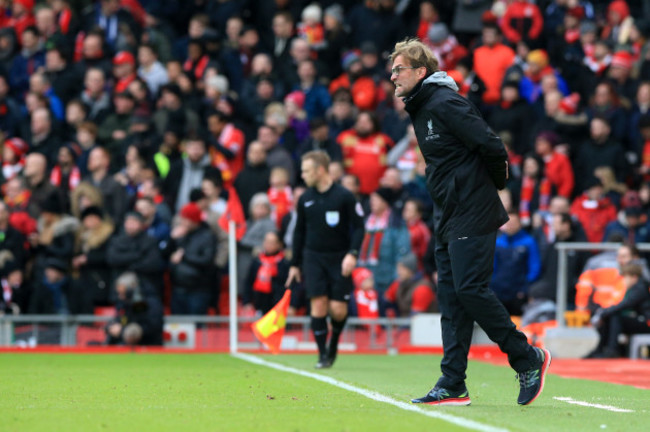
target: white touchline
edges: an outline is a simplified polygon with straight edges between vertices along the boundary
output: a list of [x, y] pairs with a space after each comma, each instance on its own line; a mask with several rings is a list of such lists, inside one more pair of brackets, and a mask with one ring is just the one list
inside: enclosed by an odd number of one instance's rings
[[368, 390], [354, 386], [327, 376], [305, 371], [265, 360], [251, 355], [238, 353], [233, 355], [233, 357], [252, 363], [283, 371], [311, 378], [358, 394], [373, 400], [386, 403], [397, 407], [401, 409], [418, 413], [430, 417], [440, 419], [459, 426], [483, 432], [507, 432], [507, 429], [500, 428], [487, 425], [471, 420], [436, 411], [426, 410], [414, 405], [396, 400], [390, 397], [374, 391]]
[[553, 397], [553, 399], [571, 404], [572, 404], [606, 410], [614, 412], [630, 413], [635, 411], [633, 410], [625, 409], [611, 406], [607, 405], [597, 404], [593, 404], [588, 402], [575, 400], [569, 397]]

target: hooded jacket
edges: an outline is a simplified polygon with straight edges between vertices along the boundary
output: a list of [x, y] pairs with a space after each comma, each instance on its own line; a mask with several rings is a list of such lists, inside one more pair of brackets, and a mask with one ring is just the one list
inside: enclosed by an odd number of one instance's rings
[[496, 191], [505, 187], [507, 153], [499, 137], [492, 131], [472, 104], [457, 93], [458, 88], [453, 80], [444, 72], [439, 71], [422, 80], [404, 101], [412, 120], [420, 149], [426, 161], [426, 181], [428, 190], [434, 202], [434, 222], [437, 239], [445, 243], [463, 237], [484, 235], [496, 230], [509, 219]]

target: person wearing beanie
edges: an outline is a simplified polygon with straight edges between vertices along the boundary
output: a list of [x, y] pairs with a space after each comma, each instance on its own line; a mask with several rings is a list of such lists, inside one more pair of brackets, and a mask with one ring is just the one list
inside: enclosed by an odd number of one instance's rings
[[360, 55], [357, 51], [353, 50], [343, 54], [341, 65], [344, 72], [332, 81], [327, 89], [332, 96], [340, 89], [347, 89], [351, 92], [354, 105], [361, 110], [372, 109], [376, 106], [378, 89], [376, 84], [372, 78], [364, 73], [363, 66]]
[[432, 313], [437, 311], [436, 297], [430, 282], [424, 278], [418, 267], [417, 259], [414, 254], [410, 253], [401, 258], [397, 264], [397, 278], [389, 287], [383, 296], [389, 305], [389, 312], [393, 312], [398, 317], [410, 317], [419, 313]]
[[25, 164], [24, 157], [29, 148], [25, 141], [18, 137], [10, 138], [5, 140], [3, 148], [2, 161], [2, 176], [6, 182], [18, 175], [22, 170]]
[[527, 68], [520, 82], [520, 86], [521, 96], [531, 104], [538, 100], [542, 95], [542, 79], [548, 75], [554, 75], [557, 80], [557, 89], [564, 95], [569, 95], [569, 89], [567, 83], [557, 70], [550, 65], [548, 53], [544, 50], [539, 49], [530, 51], [526, 59]]
[[203, 220], [203, 214], [200, 207], [195, 202], [189, 202], [183, 206], [178, 214], [178, 220], [171, 232], [171, 237], [166, 253], [169, 257], [172, 288], [171, 310], [172, 314], [187, 315], [203, 315], [207, 314], [212, 294], [219, 286], [216, 270], [214, 263], [217, 251], [217, 240], [215, 235], [209, 227]]
[[612, 56], [610, 66], [607, 71], [607, 75], [614, 88], [616, 93], [630, 101], [635, 99], [639, 81], [631, 77], [633, 67], [635, 62], [638, 58], [632, 53], [626, 50], [617, 50]]
[[[498, 193], [498, 189], [504, 189], [509, 176], [506, 150], [502, 141], [487, 124], [476, 107], [457, 93], [458, 87], [447, 74], [439, 70], [436, 58], [427, 46], [417, 40], [407, 39], [396, 44], [391, 56], [391, 80], [395, 85], [395, 96], [402, 98], [411, 117], [417, 140], [426, 164], [427, 186], [434, 204], [434, 231], [436, 236], [435, 259], [438, 271], [437, 298], [442, 317], [443, 358], [441, 362], [442, 375], [432, 389], [423, 397], [411, 399], [412, 403], [438, 405], [470, 405], [471, 401], [465, 382], [473, 326], [476, 321], [508, 357], [510, 365], [517, 373], [520, 384], [518, 405], [528, 405], [540, 396], [551, 359], [550, 351], [529, 345], [525, 335], [516, 328], [507, 311], [489, 288], [493, 268], [497, 229], [509, 219]], [[377, 210], [378, 194], [372, 194], [370, 221], [381, 227], [383, 218]], [[404, 255], [393, 249], [392, 256]]]
[[72, 269], [78, 276], [73, 281], [71, 288], [73, 293], [70, 309], [77, 313], [92, 314], [95, 307], [111, 305], [111, 293], [112, 279], [111, 268], [107, 262], [106, 256], [110, 240], [114, 233], [114, 224], [109, 220], [104, 218], [104, 212], [101, 207], [93, 205], [83, 209], [80, 216], [81, 226], [75, 247], [74, 255], [72, 259]]
[[441, 22], [431, 24], [429, 28], [426, 37], [423, 42], [428, 45], [439, 61], [440, 68], [444, 70], [453, 70], [460, 59], [468, 55], [468, 51], [463, 45], [459, 44], [455, 36], [449, 32], [447, 25]]

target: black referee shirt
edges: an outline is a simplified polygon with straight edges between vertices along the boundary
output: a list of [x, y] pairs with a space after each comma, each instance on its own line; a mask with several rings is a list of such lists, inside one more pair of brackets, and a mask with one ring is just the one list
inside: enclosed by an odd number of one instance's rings
[[361, 206], [356, 200], [353, 194], [335, 182], [327, 191], [321, 193], [315, 188], [309, 188], [300, 198], [297, 204], [297, 218], [293, 241], [293, 250], [292, 265], [301, 266], [304, 248], [311, 251], [324, 253], [349, 252], [357, 256], [363, 238], [364, 230], [363, 211]]

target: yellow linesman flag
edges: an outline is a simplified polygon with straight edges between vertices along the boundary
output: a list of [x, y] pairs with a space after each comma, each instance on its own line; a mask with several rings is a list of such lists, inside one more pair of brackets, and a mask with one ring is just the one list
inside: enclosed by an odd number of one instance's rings
[[280, 352], [281, 342], [284, 334], [286, 323], [286, 319], [291, 297], [291, 290], [286, 290], [281, 300], [266, 314], [252, 325], [253, 332], [259, 341], [265, 345], [274, 355]]

